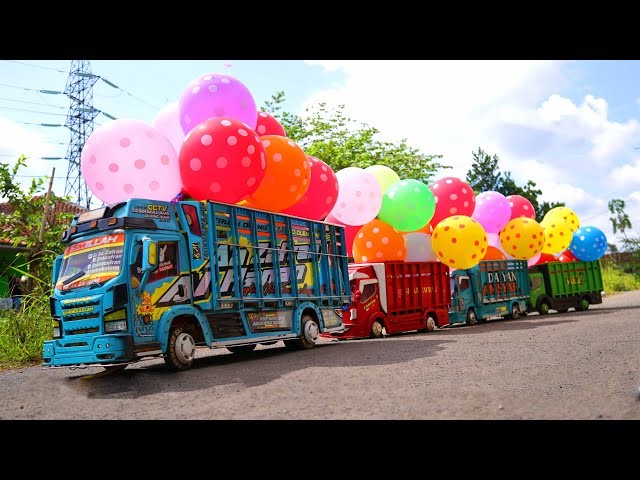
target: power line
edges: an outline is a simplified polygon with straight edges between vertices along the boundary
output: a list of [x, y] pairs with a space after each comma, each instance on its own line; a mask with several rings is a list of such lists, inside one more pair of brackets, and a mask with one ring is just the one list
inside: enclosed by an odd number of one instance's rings
[[[28, 157], [29, 156], [25, 157], [31, 160], [40, 160], [55, 161], [68, 160], [68, 158], [64, 157], [40, 157], [36, 158]], [[12, 157], [16, 158], [20, 157], [20, 155], [10, 154], [0, 154], [1, 157]]]
[[130, 93], [101, 76], [97, 75], [94, 76], [98, 78], [108, 85], [121, 91], [130, 96], [151, 107], [157, 110], [161, 110], [159, 108], [153, 105]]
[[47, 103], [35, 102], [31, 102], [20, 100], [13, 99], [2, 97], [0, 97], [0, 101], [1, 100], [16, 102], [28, 104], [38, 105], [47, 106], [63, 110], [67, 110], [67, 108], [55, 105], [51, 105]]
[[61, 73], [68, 73], [68, 72], [61, 70], [49, 67], [47, 67], [31, 64], [26, 63], [18, 61], [7, 60], [3, 60], [7, 62], [15, 63], [27, 66], [55, 71]]
[[63, 116], [67, 116], [66, 114], [54, 113], [39, 111], [37, 111], [26, 109], [15, 108], [0, 106], [0, 109], [10, 110], [17, 111], [23, 111], [48, 115]]

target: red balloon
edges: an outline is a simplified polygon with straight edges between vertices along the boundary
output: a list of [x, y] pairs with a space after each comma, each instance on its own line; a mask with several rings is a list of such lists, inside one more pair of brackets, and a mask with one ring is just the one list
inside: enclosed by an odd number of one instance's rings
[[557, 256], [558, 260], [561, 262], [567, 262], [565, 263], [579, 261], [573, 254], [570, 250], [571, 249], [568, 249], [563, 252]]
[[439, 222], [453, 215], [461, 215], [471, 217], [474, 211], [476, 203], [475, 194], [470, 186], [466, 183], [455, 177], [445, 177], [436, 181], [429, 187], [435, 198], [436, 206], [434, 214], [430, 222], [431, 225], [435, 228]]
[[275, 135], [282, 136], [286, 137], [286, 133], [280, 123], [271, 115], [265, 112], [258, 112], [257, 118], [257, 122], [255, 131], [261, 136], [270, 135]]
[[311, 176], [309, 186], [303, 197], [296, 203], [286, 209], [282, 210], [282, 213], [314, 220], [321, 220], [325, 218], [333, 208], [338, 198], [339, 186], [338, 180], [334, 172], [329, 165], [317, 158], [307, 155], [311, 169]]
[[525, 217], [530, 218], [535, 220], [536, 216], [534, 208], [530, 201], [524, 197], [517, 195], [510, 195], [506, 197], [511, 207], [511, 216], [510, 220], [521, 217]]
[[347, 255], [353, 257], [353, 244], [356, 234], [363, 225], [356, 226], [348, 225], [344, 224], [329, 214], [324, 221], [330, 223], [344, 226], [345, 231], [345, 235]]
[[550, 262], [558, 262], [559, 260], [556, 256], [551, 254], [545, 253], [541, 253], [541, 255], [537, 262], [533, 265], [539, 265]]
[[202, 122], [192, 129], [183, 142], [179, 156], [180, 173], [184, 193], [199, 201], [207, 199], [234, 204], [246, 198], [257, 190], [265, 176], [266, 168], [266, 153], [262, 143], [254, 131], [241, 121], [233, 118], [215, 117]]

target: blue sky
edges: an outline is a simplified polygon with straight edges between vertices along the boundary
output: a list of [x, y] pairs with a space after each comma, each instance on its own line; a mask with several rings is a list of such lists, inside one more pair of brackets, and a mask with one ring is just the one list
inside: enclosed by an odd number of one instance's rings
[[[440, 176], [456, 176], [464, 180], [472, 161], [472, 152], [479, 147], [500, 158], [500, 170], [509, 172], [521, 186], [531, 178], [543, 192], [542, 200], [562, 202], [577, 213], [582, 225], [600, 227], [610, 243], [619, 243], [619, 235], [613, 235], [607, 203], [613, 198], [624, 199], [635, 231], [640, 233], [640, 147], [640, 109], [640, 61], [492, 61], [360, 60], [356, 61], [250, 60], [225, 59], [196, 61], [106, 60], [91, 61], [92, 72], [119, 86], [118, 90], [99, 80], [93, 90], [95, 107], [119, 118], [134, 118], [151, 123], [156, 113], [169, 102], [177, 101], [189, 82], [206, 73], [229, 73], [248, 86], [259, 107], [279, 89], [286, 93], [285, 109], [302, 115], [304, 108], [325, 101], [330, 105], [344, 104], [349, 117], [380, 129], [382, 138], [390, 141], [406, 138], [409, 144], [427, 154], [443, 154], [441, 162], [454, 168], [442, 171]], [[43, 156], [65, 157], [70, 132], [64, 127], [44, 127], [25, 123], [64, 123], [69, 101], [64, 95], [43, 94], [36, 90], [64, 90], [71, 61], [1, 60], [0, 65], [0, 161], [11, 164], [21, 152], [31, 158], [22, 175], [50, 175], [52, 166], [56, 167], [54, 191], [62, 195], [68, 168], [67, 161], [37, 160]], [[110, 120], [101, 114], [96, 120], [102, 124]]]

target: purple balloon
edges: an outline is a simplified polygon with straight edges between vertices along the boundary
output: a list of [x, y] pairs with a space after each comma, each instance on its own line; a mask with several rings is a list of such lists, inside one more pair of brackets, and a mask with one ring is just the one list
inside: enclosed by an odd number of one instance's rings
[[201, 76], [189, 84], [183, 92], [179, 101], [179, 109], [180, 123], [185, 135], [200, 123], [210, 118], [219, 117], [233, 118], [243, 122], [254, 131], [257, 123], [257, 108], [253, 96], [245, 85], [233, 77], [225, 74], [210, 73]]
[[476, 198], [476, 203], [472, 218], [479, 222], [484, 228], [487, 233], [497, 233], [509, 222], [511, 215], [511, 207], [509, 202], [505, 196], [498, 192], [494, 191], [487, 191], [479, 194]]
[[185, 135], [180, 124], [179, 119], [178, 102], [173, 102], [168, 104], [157, 113], [152, 122], [152, 126], [170, 140], [175, 149], [177, 154], [179, 155]]

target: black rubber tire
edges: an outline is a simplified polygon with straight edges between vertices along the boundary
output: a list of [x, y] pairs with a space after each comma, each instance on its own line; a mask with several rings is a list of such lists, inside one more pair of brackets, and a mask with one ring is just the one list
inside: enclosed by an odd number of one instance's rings
[[[164, 360], [168, 368], [173, 371], [181, 371], [188, 370], [193, 364], [195, 355], [191, 355], [190, 358], [180, 358], [184, 356], [179, 354], [176, 350], [177, 342], [182, 339], [192, 342], [195, 346], [195, 343], [190, 335], [184, 331], [183, 327], [175, 327], [170, 330], [169, 339], [166, 353], [164, 357]], [[195, 354], [195, 349], [193, 353]]]
[[538, 308], [538, 311], [540, 315], [547, 315], [549, 312], [549, 304], [545, 301], [541, 301]]
[[578, 306], [575, 307], [577, 311], [585, 311], [589, 309], [589, 302], [586, 298], [582, 298], [579, 303]]
[[468, 310], [466, 318], [466, 324], [469, 325], [475, 325], [478, 321], [476, 314], [473, 308], [472, 308]]
[[[301, 332], [298, 338], [290, 340], [284, 340], [285, 346], [291, 350], [310, 349], [314, 347], [320, 332], [318, 323], [314, 318], [307, 314], [304, 314], [301, 319]], [[308, 335], [304, 335], [306, 331]]]
[[249, 344], [251, 345], [246, 345], [232, 346], [226, 347], [230, 352], [235, 353], [247, 353], [251, 352], [255, 349], [257, 345], [255, 344]]
[[369, 337], [370, 338], [382, 338], [383, 334], [383, 327], [382, 323], [378, 320], [374, 320], [374, 321], [371, 326]]
[[509, 319], [516, 319], [520, 317], [520, 313], [521, 311], [519, 305], [520, 304], [514, 303], [512, 306], [511, 312], [508, 316]]
[[434, 316], [432, 315], [428, 315], [426, 319], [426, 324], [425, 328], [421, 329], [418, 330], [418, 333], [426, 333], [434, 331], [437, 327], [436, 320]]

